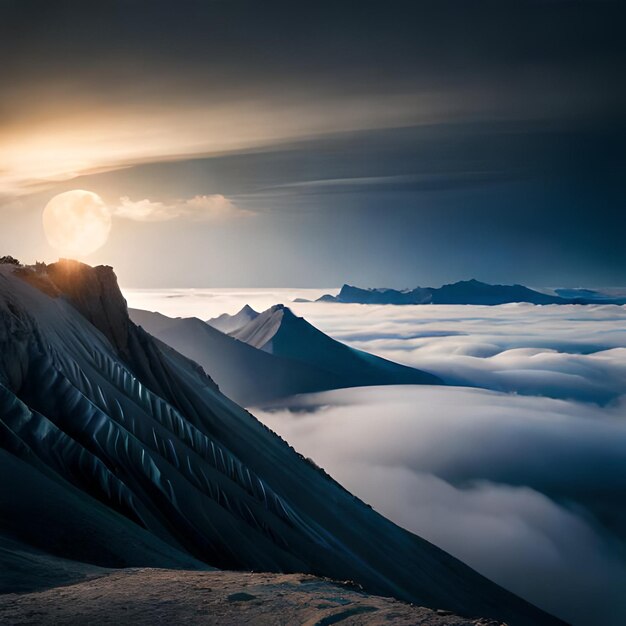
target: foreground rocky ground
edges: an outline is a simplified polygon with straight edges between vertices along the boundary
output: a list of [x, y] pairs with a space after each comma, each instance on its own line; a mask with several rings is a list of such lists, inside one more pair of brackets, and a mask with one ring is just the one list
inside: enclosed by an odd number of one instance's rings
[[290, 575], [257, 573], [177, 571], [158, 569], [129, 569], [114, 571], [80, 583], [27, 594], [7, 594], [0, 596], [0, 624], [69, 625], [102, 624], [165, 624], [274, 625], [328, 626], [332, 624], [353, 625], [444, 626], [500, 626], [499, 622], [486, 619], [464, 619], [442, 611], [434, 611], [386, 598], [364, 594], [356, 587], [306, 575]]

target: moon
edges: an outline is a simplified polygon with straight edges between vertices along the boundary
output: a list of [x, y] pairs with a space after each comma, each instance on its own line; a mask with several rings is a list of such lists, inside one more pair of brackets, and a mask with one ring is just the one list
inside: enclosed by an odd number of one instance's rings
[[74, 257], [81, 257], [91, 254], [103, 246], [107, 241], [111, 227], [111, 214], [101, 197], [95, 193], [86, 190], [76, 189], [56, 195], [45, 206], [42, 217], [44, 231], [49, 244], [63, 256]]

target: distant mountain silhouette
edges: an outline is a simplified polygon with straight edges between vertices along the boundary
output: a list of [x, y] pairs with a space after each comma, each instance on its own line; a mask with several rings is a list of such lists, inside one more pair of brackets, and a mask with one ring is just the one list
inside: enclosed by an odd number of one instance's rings
[[540, 305], [555, 304], [626, 304], [626, 297], [620, 296], [613, 297], [605, 293], [588, 290], [555, 290], [554, 294], [540, 292], [518, 284], [512, 285], [493, 285], [473, 279], [444, 285], [440, 288], [420, 287], [410, 290], [398, 290], [386, 288], [366, 289], [344, 284], [337, 296], [325, 295], [318, 299], [319, 302], [331, 302], [373, 304], [415, 305], [420, 304], [492, 305], [522, 302]]

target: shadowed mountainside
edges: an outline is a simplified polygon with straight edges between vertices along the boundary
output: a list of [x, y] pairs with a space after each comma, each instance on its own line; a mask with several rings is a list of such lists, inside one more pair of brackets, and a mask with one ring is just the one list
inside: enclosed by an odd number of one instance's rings
[[282, 305], [276, 305], [263, 313], [250, 316], [245, 308], [234, 316], [221, 315], [220, 319], [223, 327], [239, 327], [229, 336], [196, 318], [169, 318], [158, 313], [131, 309], [130, 316], [133, 321], [159, 339], [198, 363], [209, 373], [227, 396], [246, 406], [258, 405], [289, 395], [356, 386], [397, 384], [441, 384], [440, 379], [431, 374], [395, 363], [349, 347], [329, 337]]

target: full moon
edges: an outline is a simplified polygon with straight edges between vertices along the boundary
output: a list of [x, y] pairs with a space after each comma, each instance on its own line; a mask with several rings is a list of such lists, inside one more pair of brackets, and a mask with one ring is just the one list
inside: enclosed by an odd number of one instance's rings
[[54, 196], [46, 205], [43, 212], [43, 226], [48, 243], [62, 255], [72, 257], [89, 255], [104, 245], [108, 238], [111, 227], [111, 218], [109, 210], [103, 200], [96, 193], [78, 189], [65, 192]]

